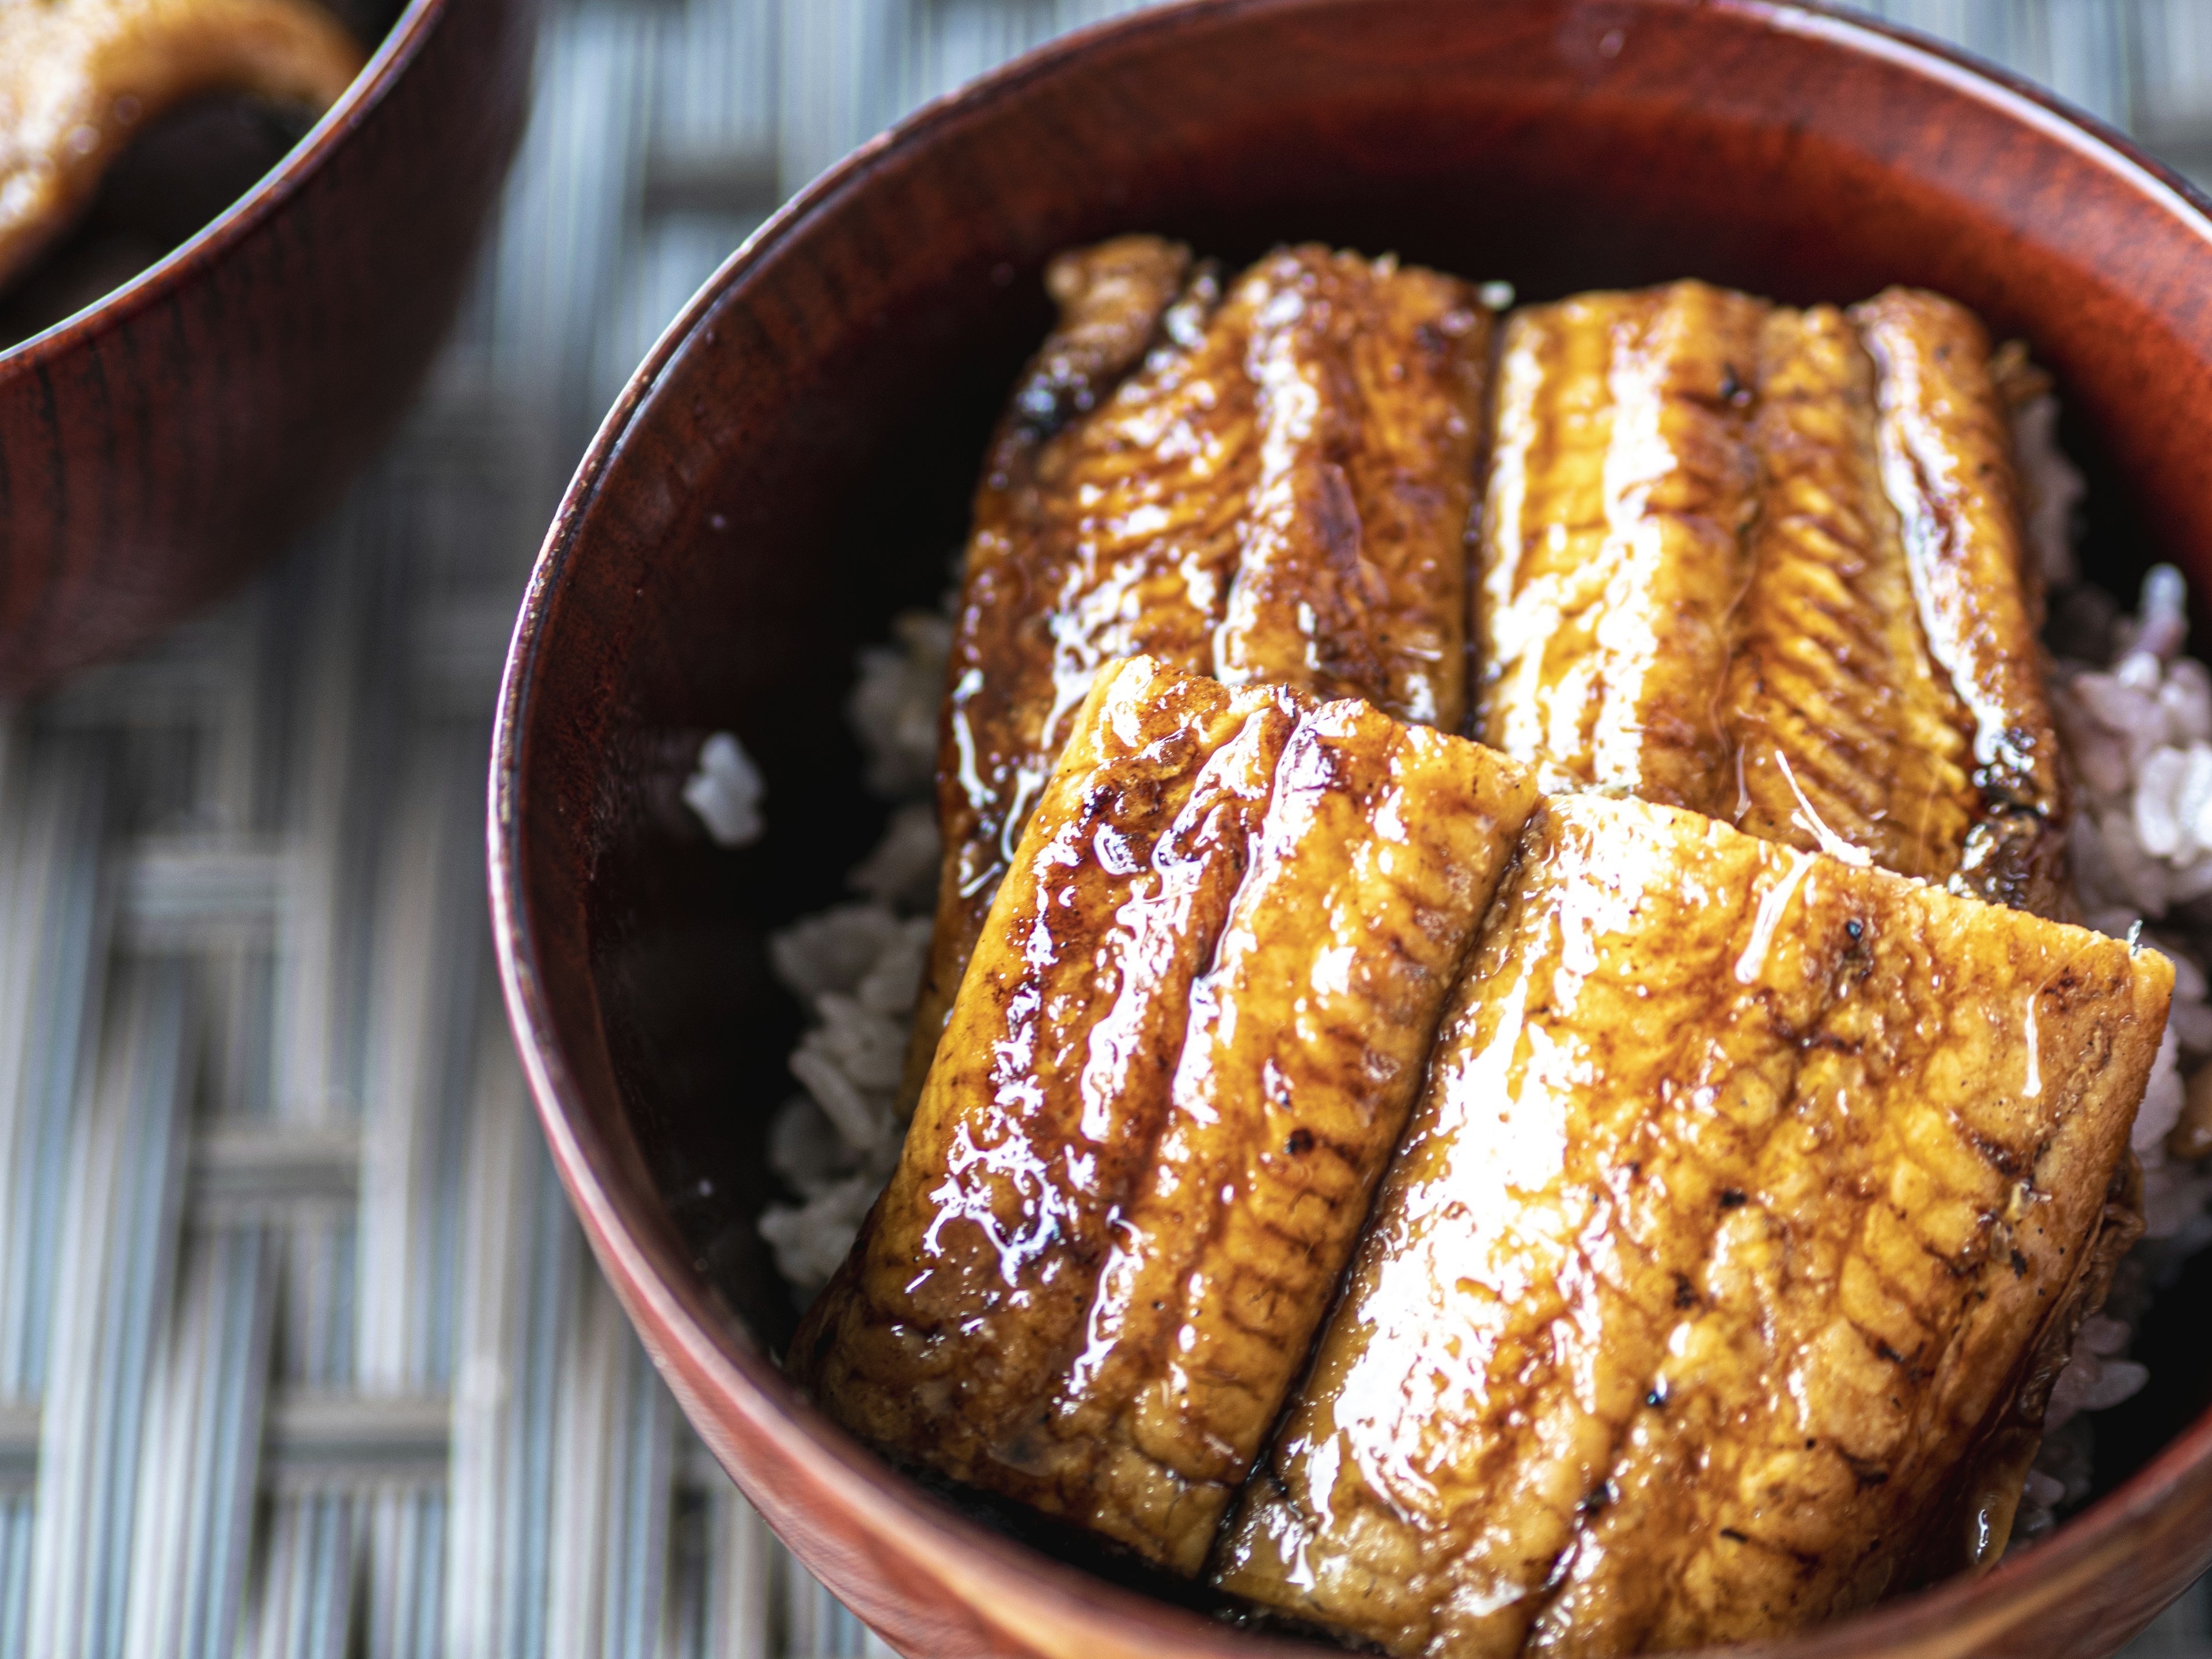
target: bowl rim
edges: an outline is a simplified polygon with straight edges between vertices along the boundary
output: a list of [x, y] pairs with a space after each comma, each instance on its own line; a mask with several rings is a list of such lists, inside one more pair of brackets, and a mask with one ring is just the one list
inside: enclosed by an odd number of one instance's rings
[[258, 229], [307, 184], [388, 93], [423, 48], [439, 17], [454, 0], [410, 0], [341, 95], [264, 174], [184, 241], [112, 289], [13, 345], [0, 346], [0, 374], [49, 362], [94, 338], [113, 331], [186, 284]]
[[[632, 1218], [617, 1193], [635, 1171], [592, 1121], [548, 1000], [530, 898], [522, 765], [555, 599], [581, 543], [582, 522], [657, 385], [731, 290], [885, 164], [1029, 83], [1068, 71], [1103, 46], [1185, 23], [1335, 3], [1338, 0], [1174, 0], [1064, 33], [923, 105], [829, 167], [768, 218], [715, 270], [656, 340], [604, 418], [570, 481], [532, 569], [501, 676], [489, 770], [486, 823], [489, 899], [503, 998], [534, 1105], [562, 1181], [602, 1267], [679, 1401], [696, 1419], [708, 1395], [734, 1406], [737, 1419], [871, 1540], [959, 1588], [964, 1602], [1001, 1632], [1042, 1632], [1087, 1613], [1120, 1637], [1175, 1640], [1183, 1653], [1215, 1659], [1290, 1659], [1313, 1650], [1229, 1627], [1085, 1573], [970, 1522], [860, 1445], [787, 1383], [676, 1238], [666, 1211]], [[2130, 1476], [2019, 1556], [1783, 1638], [1688, 1653], [1683, 1659], [1844, 1659], [1910, 1645], [1919, 1659], [1974, 1653], [2125, 1560], [2158, 1513], [2190, 1487], [2212, 1488], [2212, 1407], [2209, 1407]], [[1924, 33], [1820, 0], [1634, 0], [1638, 9], [1713, 12], [1879, 59], [1938, 82], [2051, 138], [2160, 204], [2212, 248], [2212, 197], [2106, 122], [2023, 77]]]

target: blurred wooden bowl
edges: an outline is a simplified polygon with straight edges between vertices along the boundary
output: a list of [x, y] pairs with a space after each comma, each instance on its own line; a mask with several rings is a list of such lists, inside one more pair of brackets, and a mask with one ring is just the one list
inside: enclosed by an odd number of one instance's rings
[[[329, 505], [394, 427], [457, 309], [475, 250], [516, 144], [526, 111], [538, 0], [411, 0], [346, 94], [281, 161], [191, 238], [95, 303], [0, 354], [0, 696], [21, 696], [79, 666], [116, 655], [239, 581]], [[186, 136], [217, 167], [232, 163], [246, 143], [215, 119]]]
[[[1159, 229], [1234, 259], [1285, 238], [1317, 238], [1515, 283], [1524, 298], [1694, 274], [1796, 301], [1857, 299], [1895, 281], [1942, 288], [2028, 340], [2063, 382], [2069, 443], [2091, 474], [2090, 571], [2124, 591], [2159, 553], [2212, 583], [2212, 226], [2203, 198], [2094, 124], [1954, 53], [1866, 21], [1752, 0], [1204, 0], [1129, 17], [1030, 56], [869, 144], [785, 210], [716, 275], [632, 380], [576, 477], [545, 545], [516, 629], [499, 707], [489, 828], [493, 908], [510, 1012], [553, 1153], [600, 1259], [694, 1425], [805, 1565], [905, 1653], [1097, 1659], [1292, 1651], [1126, 1591], [975, 1525], [876, 1460], [799, 1399], [772, 1358], [793, 1316], [750, 1224], [769, 1189], [761, 1150], [799, 1016], [765, 970], [765, 931], [827, 902], [879, 825], [840, 717], [854, 649], [944, 587], [989, 422], [1048, 315], [1038, 273], [1053, 251], [1127, 229]], [[2212, 1373], [2200, 1272], [2154, 1305], [2141, 1340], [2157, 1353], [2151, 1394], [2107, 1439], [2106, 1492], [2051, 1538], [1978, 1580], [1953, 1582], [1777, 1645], [1793, 1656], [2105, 1656], [2212, 1563]], [[702, 732], [734, 729], [764, 767], [769, 836], [741, 854], [716, 852], [667, 805]]]

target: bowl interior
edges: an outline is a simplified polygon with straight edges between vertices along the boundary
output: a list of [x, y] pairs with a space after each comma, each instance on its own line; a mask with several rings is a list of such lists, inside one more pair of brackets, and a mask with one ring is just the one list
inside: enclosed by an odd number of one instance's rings
[[[0, 294], [0, 354], [5, 354], [71, 318], [105, 304], [238, 210], [283, 169], [303, 163], [307, 142], [317, 130], [335, 131], [311, 110], [271, 106], [242, 95], [214, 94], [187, 100], [148, 122], [104, 174], [91, 202], [66, 235]], [[337, 106], [352, 106], [388, 71], [393, 56], [380, 50], [397, 27], [410, 0], [319, 0], [356, 39], [370, 59]]]
[[[842, 877], [882, 828], [842, 714], [857, 648], [882, 639], [897, 610], [933, 605], [951, 580], [984, 439], [1013, 374], [1048, 319], [1040, 269], [1057, 249], [1128, 228], [1170, 232], [1233, 265], [1282, 240], [1321, 240], [1512, 283], [1524, 300], [1693, 275], [1796, 302], [1856, 301], [1893, 282], [1941, 288], [2029, 343], [2062, 383], [2065, 445], [2090, 477], [2087, 569], [2124, 596], [2160, 556], [2212, 580], [2212, 498], [2195, 434], [2212, 415], [2212, 241], [2187, 190], [2014, 88], [1898, 37], [1815, 11], [1668, 0], [1224, 0], [1136, 18], [1027, 60], [872, 147], [793, 205], [712, 283], [613, 414], [549, 541], [504, 693], [493, 847], [520, 1030], [569, 1180], [651, 1340], [721, 1352], [739, 1391], [781, 1387], [744, 1350], [782, 1342], [796, 1315], [751, 1224], [775, 1189], [762, 1153], [802, 1013], [769, 976], [763, 940], [780, 924], [843, 897]], [[2145, 1328], [2153, 1387], [2100, 1458], [2108, 1488], [2159, 1452], [2212, 1400], [2203, 1323], [2171, 1313], [2207, 1288], [2198, 1270], [2170, 1291]], [[688, 824], [675, 796], [702, 732], [734, 729], [767, 774], [767, 837], [742, 853], [719, 851]]]

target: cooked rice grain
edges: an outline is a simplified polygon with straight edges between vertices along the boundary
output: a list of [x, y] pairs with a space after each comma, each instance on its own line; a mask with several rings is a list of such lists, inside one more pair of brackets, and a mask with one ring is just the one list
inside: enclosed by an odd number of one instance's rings
[[867, 898], [805, 917], [771, 937], [769, 957], [775, 975], [814, 1017], [788, 1064], [805, 1092], [786, 1101], [771, 1127], [767, 1148], [770, 1167], [804, 1201], [769, 1206], [759, 1227], [799, 1302], [808, 1301], [837, 1267], [896, 1161], [905, 1128], [896, 1110], [901, 1064], [928, 947], [940, 844], [928, 791], [933, 779], [937, 716], [951, 631], [942, 616], [915, 611], [894, 620], [894, 643], [863, 649], [847, 715], [863, 748], [869, 787], [900, 801], [875, 848], [848, 874], [848, 885]]

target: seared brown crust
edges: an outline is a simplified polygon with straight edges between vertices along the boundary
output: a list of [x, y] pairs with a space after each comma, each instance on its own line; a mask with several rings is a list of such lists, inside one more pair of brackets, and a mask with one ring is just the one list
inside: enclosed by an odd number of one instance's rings
[[1360, 696], [1403, 720], [1456, 730], [1465, 711], [1466, 530], [1472, 499], [1488, 317], [1458, 280], [1306, 246], [1271, 254], [1246, 281], [1263, 285], [1267, 297], [1256, 309], [1246, 367], [1255, 388], [1261, 453], [1242, 555], [1216, 647], [1216, 675], [1228, 684], [1288, 684], [1322, 696]]
[[1176, 1571], [1196, 1571], [1307, 1351], [1419, 1084], [1443, 1004], [1535, 790], [1526, 773], [1465, 740], [1397, 723], [1361, 702], [1318, 704], [1280, 687], [1231, 690], [1141, 659], [1101, 674], [992, 908], [892, 1181], [848, 1262], [810, 1312], [793, 1346], [793, 1370], [839, 1420], [887, 1451], [1088, 1527]]
[[1535, 764], [1547, 787], [1625, 793], [1706, 811], [1725, 810], [1726, 750], [1715, 703], [1728, 664], [1728, 616], [1747, 575], [1743, 538], [1756, 506], [1757, 471], [1744, 435], [1764, 307], [1745, 296], [1690, 281], [1640, 293], [1596, 293], [1516, 313], [1508, 323], [1497, 380], [1495, 430], [1479, 549], [1477, 602], [1478, 732], [1493, 747]]
[[2172, 975], [2162, 959], [2106, 939], [1637, 803], [1554, 796], [1531, 823], [1448, 1015], [1425, 1091], [1303, 1392], [1225, 1538], [1217, 1577], [1227, 1589], [1413, 1655], [1619, 1654], [1757, 1638], [1861, 1605], [1911, 1574], [1930, 1516], [1947, 1527], [1959, 1472], [2020, 1387], [2027, 1360], [2078, 1275], [2162, 1029]]
[[1146, 653], [1196, 671], [1209, 665], [1211, 635], [1236, 557], [1234, 506], [1254, 467], [1250, 401], [1237, 374], [1247, 317], [1243, 307], [1220, 316], [1218, 284], [1209, 267], [1190, 276], [1188, 249], [1151, 237], [1127, 237], [1059, 257], [1047, 272], [1060, 319], [1025, 374], [994, 442], [975, 503], [957, 625], [951, 656], [938, 777], [939, 819], [945, 849], [934, 936], [907, 1058], [905, 1097], [916, 1097], [991, 897], [1098, 664], [1117, 654]]
[[0, 0], [0, 289], [22, 272], [77, 219], [111, 163], [145, 122], [191, 98], [231, 92], [321, 112], [337, 99], [362, 67], [366, 55], [334, 17], [307, 0]]
[[1076, 1355], [1115, 1206], [1146, 1174], [1182, 1045], [1191, 988], [1225, 923], [1296, 709], [1280, 692], [1234, 693], [1144, 659], [1097, 683], [1020, 847], [1018, 879], [1002, 883], [894, 1175], [846, 1263], [810, 1311], [791, 1348], [793, 1373], [836, 1417], [878, 1445], [982, 1485], [999, 1464], [1010, 1485], [1030, 1465], [1045, 1482], [1058, 1444], [1038, 1421], [1058, 1376]]
[[1753, 441], [1761, 462], [1763, 507], [1753, 532], [1753, 575], [1739, 611], [1723, 717], [1737, 757], [1735, 823], [1754, 834], [1812, 850], [1824, 833], [1866, 851], [1884, 868], [1940, 881], [1955, 869], [1978, 807], [1962, 706], [1924, 644], [1899, 518], [1883, 489], [1874, 366], [1844, 315], [1826, 307], [1771, 312], [1763, 328]]
[[1491, 744], [1538, 765], [1547, 783], [1692, 806], [1802, 848], [1844, 842], [1890, 868], [2045, 915], [2061, 911], [2063, 812], [2009, 452], [2008, 404], [2021, 376], [1993, 380], [1988, 341], [1970, 313], [1936, 295], [1893, 289], [1844, 315], [1826, 307], [1798, 313], [1690, 283], [1640, 293], [1591, 295], [1515, 314], [1507, 329], [1476, 583], [1479, 727]]
[[1012, 398], [987, 465], [985, 488], [1001, 507], [1033, 484], [1036, 448], [1076, 418], [1090, 413], [1109, 397], [1154, 342], [1168, 309], [1182, 294], [1194, 306], [1209, 309], [1214, 299], [1210, 270], [1200, 272], [1201, 282], [1186, 294], [1193, 264], [1187, 246], [1136, 234], [1056, 257], [1045, 270], [1045, 287], [1059, 311], [1054, 328], [1029, 364]]
[[1139, 653], [1235, 684], [1288, 684], [1326, 696], [1358, 696], [1401, 717], [1455, 728], [1464, 713], [1464, 532], [1472, 492], [1489, 319], [1464, 283], [1310, 246], [1276, 252], [1241, 276], [1224, 299], [1209, 270], [1184, 282], [1188, 252], [1152, 238], [1127, 238], [1056, 260], [1048, 279], [1063, 316], [1018, 392], [979, 488], [951, 665], [938, 787], [945, 857], [935, 934], [907, 1064], [907, 1096], [916, 1095], [993, 892], [1094, 673], [1104, 661]]
[[1909, 1589], [1938, 1582], [1958, 1572], [1984, 1571], [2001, 1559], [2009, 1543], [2027, 1475], [2041, 1446], [2050, 1395], [2069, 1361], [2081, 1323], [2103, 1307], [2120, 1263], [2143, 1234], [2142, 1167], [2134, 1152], [2124, 1152], [2108, 1184], [2103, 1209], [2072, 1282], [2056, 1299], [2057, 1304], [2008, 1389], [2008, 1402], [1962, 1462], [1946, 1499], [1932, 1505], [1895, 1589]]
[[1854, 309], [1852, 317], [1880, 371], [1881, 457], [1889, 495], [1899, 511], [1928, 647], [1968, 712], [1979, 809], [1951, 880], [1955, 891], [2051, 915], [2063, 900], [2065, 796], [2029, 596], [2022, 581], [2026, 558], [2007, 408], [1990, 377], [1990, 345], [1978, 319], [1953, 301], [1919, 289], [1892, 289]]

